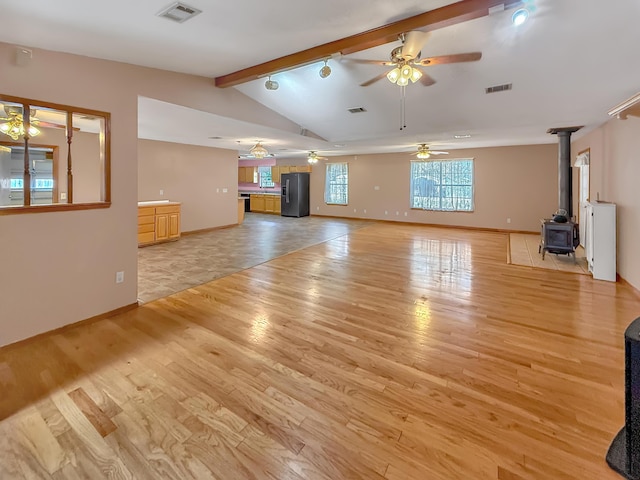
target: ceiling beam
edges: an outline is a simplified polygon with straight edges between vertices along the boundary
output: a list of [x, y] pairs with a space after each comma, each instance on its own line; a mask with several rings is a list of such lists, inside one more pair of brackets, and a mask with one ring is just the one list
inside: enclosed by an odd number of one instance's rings
[[431, 31], [486, 16], [490, 13], [490, 9], [503, 5], [505, 9], [513, 8], [522, 4], [522, 0], [463, 0], [458, 2], [363, 32], [288, 55], [215, 78], [215, 86], [223, 88], [245, 83], [272, 74], [326, 59], [337, 54], [347, 55], [398, 40], [400, 34], [417, 29], [425, 31]]

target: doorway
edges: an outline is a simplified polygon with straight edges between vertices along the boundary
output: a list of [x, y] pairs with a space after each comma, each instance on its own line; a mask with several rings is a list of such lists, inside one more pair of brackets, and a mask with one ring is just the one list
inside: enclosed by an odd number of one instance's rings
[[581, 246], [585, 247], [586, 238], [587, 208], [590, 197], [589, 193], [590, 187], [590, 149], [586, 149], [578, 154], [574, 166], [578, 167], [579, 171], [579, 205], [578, 216], [580, 243]]

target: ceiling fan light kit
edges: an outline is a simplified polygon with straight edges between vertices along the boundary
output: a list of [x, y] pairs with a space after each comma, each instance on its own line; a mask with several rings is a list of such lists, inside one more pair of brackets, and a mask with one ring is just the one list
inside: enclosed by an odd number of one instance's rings
[[[4, 109], [7, 118], [0, 118], [0, 120], [6, 120], [6, 122], [0, 124], [0, 132], [8, 136], [14, 140], [24, 137], [25, 131], [22, 112], [21, 108], [12, 107], [5, 104]], [[38, 119], [35, 118], [35, 110], [31, 110], [31, 119], [28, 133], [30, 137], [34, 137], [40, 134], [40, 130], [35, 127], [34, 124], [38, 124]]]

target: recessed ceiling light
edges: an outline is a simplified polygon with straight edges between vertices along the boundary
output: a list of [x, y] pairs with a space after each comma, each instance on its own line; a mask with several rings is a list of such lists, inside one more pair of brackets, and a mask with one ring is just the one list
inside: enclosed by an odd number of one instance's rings
[[471, 135], [469, 134], [461, 134], [457, 135], [454, 135], [454, 138], [458, 139], [462, 139], [471, 138]]
[[527, 9], [521, 8], [523, 9], [520, 9], [516, 10], [512, 16], [512, 21], [515, 26], [519, 26], [526, 22], [527, 18], [528, 20], [529, 13]]
[[345, 144], [334, 144], [334, 147], [339, 148], [344, 147], [347, 145]]
[[207, 138], [217, 140], [219, 139], [221, 139], [224, 137], [216, 136], [212, 136]]

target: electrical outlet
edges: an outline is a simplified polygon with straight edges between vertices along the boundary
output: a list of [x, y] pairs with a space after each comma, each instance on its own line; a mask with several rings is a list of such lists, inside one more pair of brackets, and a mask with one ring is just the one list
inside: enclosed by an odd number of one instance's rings
[[399, 211], [396, 211], [396, 216], [400, 215], [399, 214]]
[[164, 190], [162, 189], [160, 189], [159, 194], [160, 196], [164, 196]]
[[319, 206], [318, 207], [317, 205], [316, 210], [319, 211]]
[[368, 213], [367, 212], [366, 208], [365, 210], [364, 208], [364, 214]]
[[227, 193], [228, 191], [228, 189], [227, 188], [223, 188], [223, 193]]
[[358, 212], [356, 211], [358, 210], [354, 208], [354, 213]]
[[384, 215], [388, 215], [388, 211], [386, 209], [384, 213], [386, 214]]
[[216, 193], [219, 193], [220, 191], [220, 189], [218, 188], [216, 188]]
[[124, 271], [120, 271], [116, 272], [116, 283], [119, 284], [124, 282]]
[[406, 212], [404, 212], [404, 216], [407, 217], [408, 215], [408, 213]]
[[507, 218], [507, 224], [510, 224], [511, 222], [511, 218]]
[[378, 191], [380, 190], [380, 186], [376, 186], [378, 185], [374, 186], [374, 190]]
[[65, 200], [67, 199], [67, 195], [66, 192], [61, 192], [60, 194], [60, 198], [61, 200]]

